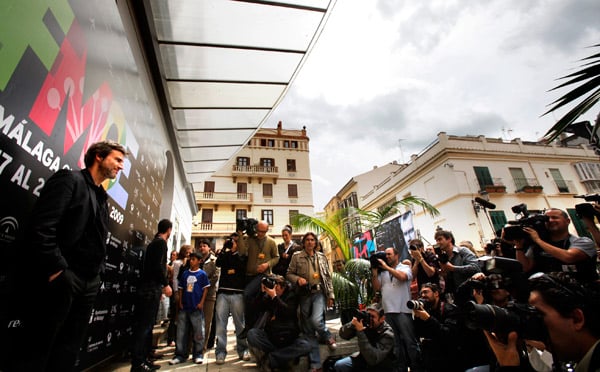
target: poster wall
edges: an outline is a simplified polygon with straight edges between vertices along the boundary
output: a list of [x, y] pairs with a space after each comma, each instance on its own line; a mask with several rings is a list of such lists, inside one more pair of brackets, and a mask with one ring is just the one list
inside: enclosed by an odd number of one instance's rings
[[29, 214], [47, 179], [59, 169], [78, 169], [83, 167], [83, 155], [89, 145], [100, 140], [111, 139], [124, 145], [129, 152], [124, 169], [115, 180], [107, 181], [104, 186], [109, 196], [110, 230], [103, 284], [90, 320], [89, 333], [82, 352], [80, 367], [89, 366], [124, 348], [132, 331], [133, 295], [142, 251], [155, 232], [165, 183], [173, 184], [173, 180], [165, 180], [167, 169], [166, 153], [169, 147], [162, 123], [141, 83], [139, 73], [115, 3], [101, 0], [54, 1], [3, 1], [0, 5], [0, 193], [0, 288], [3, 294], [9, 293], [15, 285], [7, 274], [17, 263], [10, 260], [26, 257], [28, 248], [19, 245], [19, 236], [27, 222]]

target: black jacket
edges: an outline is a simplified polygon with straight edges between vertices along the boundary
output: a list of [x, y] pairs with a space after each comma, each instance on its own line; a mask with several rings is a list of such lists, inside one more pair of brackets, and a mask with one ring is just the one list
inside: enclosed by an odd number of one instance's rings
[[278, 295], [271, 299], [270, 297], [264, 294], [257, 299], [256, 308], [260, 314], [267, 314], [268, 319], [264, 328], [271, 342], [279, 347], [287, 346], [293, 343], [298, 337], [300, 332], [297, 313], [299, 301], [295, 291], [288, 287], [280, 298]]
[[26, 246], [32, 254], [32, 260], [39, 273], [47, 278], [58, 271], [68, 268], [78, 275], [89, 279], [94, 277], [102, 270], [106, 251], [106, 240], [108, 229], [107, 195], [103, 187], [95, 185], [88, 170], [77, 171], [60, 170], [48, 179], [33, 209], [25, 238]]

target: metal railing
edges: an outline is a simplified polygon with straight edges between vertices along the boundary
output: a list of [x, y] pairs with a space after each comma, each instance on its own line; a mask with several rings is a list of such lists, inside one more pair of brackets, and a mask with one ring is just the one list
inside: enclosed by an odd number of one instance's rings
[[248, 165], [232, 165], [232, 172], [235, 174], [247, 174], [256, 175], [260, 174], [277, 175], [278, 173], [278, 166]]
[[232, 202], [236, 203], [243, 202], [247, 202], [252, 203], [253, 199], [253, 193], [219, 192], [195, 192], [196, 202], [202, 203], [200, 202], [223, 203]]

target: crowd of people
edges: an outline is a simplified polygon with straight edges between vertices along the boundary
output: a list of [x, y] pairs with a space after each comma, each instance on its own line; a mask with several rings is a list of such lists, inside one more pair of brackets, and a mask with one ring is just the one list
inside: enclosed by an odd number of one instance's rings
[[[553, 207], [533, 224], [523, 224], [504, 232], [486, 249], [487, 256], [479, 259], [469, 241], [457, 244], [451, 231], [439, 230], [434, 234], [435, 246], [427, 247], [418, 238], [407, 242], [411, 260], [401, 260], [400, 247], [384, 247], [385, 256], [372, 261], [371, 278], [376, 300], [340, 328], [339, 336], [344, 339], [357, 338], [358, 353], [338, 359], [332, 367], [337, 371], [594, 371], [600, 371], [600, 290], [597, 267], [597, 252], [600, 235], [594, 216], [581, 216], [593, 239], [569, 234], [569, 214]], [[325, 323], [325, 311], [335, 305], [332, 274], [327, 257], [320, 251], [318, 238], [313, 232], [303, 234], [300, 245], [292, 241], [292, 226], [282, 227], [283, 243], [278, 245], [268, 234], [269, 224], [263, 221], [232, 233], [221, 247], [212, 247], [209, 241], [201, 241], [196, 250], [186, 244], [167, 261], [172, 222], [164, 218], [158, 223], [156, 235], [145, 250], [137, 294], [131, 351], [131, 371], [151, 371], [161, 368], [152, 362], [152, 333], [162, 298], [170, 297], [170, 322], [167, 334], [169, 344], [175, 346], [175, 355], [169, 364], [185, 363], [191, 355], [193, 363], [201, 364], [211, 344], [211, 330], [216, 336], [216, 364], [223, 364], [227, 354], [227, 324], [231, 316], [235, 327], [236, 351], [240, 360], [249, 361], [252, 354], [262, 371], [287, 370], [305, 355], [312, 371], [321, 371], [320, 343], [335, 351], [336, 339]], [[59, 171], [48, 180], [34, 208], [34, 217], [26, 235], [38, 266], [22, 283], [37, 290], [38, 296], [16, 300], [21, 309], [24, 333], [15, 339], [15, 362], [6, 368], [17, 371], [54, 370], [73, 371], [99, 287], [108, 227], [107, 196], [101, 184], [107, 179], [114, 179], [123, 168], [126, 151], [121, 145], [107, 141], [93, 144], [85, 154], [86, 168], [80, 171]], [[36, 353], [22, 355], [31, 339], [36, 339]], [[36, 311], [40, 302], [45, 304], [43, 318]], [[411, 284], [417, 288], [415, 297]]]

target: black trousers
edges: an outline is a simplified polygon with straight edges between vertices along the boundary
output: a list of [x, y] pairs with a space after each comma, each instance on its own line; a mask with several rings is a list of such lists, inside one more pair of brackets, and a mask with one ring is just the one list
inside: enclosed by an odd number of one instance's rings
[[51, 282], [39, 280], [28, 283], [38, 288], [23, 288], [24, 293], [29, 293], [29, 298], [23, 302], [24, 307], [23, 318], [23, 331], [16, 341], [17, 346], [14, 371], [73, 371], [78, 358], [80, 349], [86, 335], [87, 329], [97, 294], [101, 284], [99, 274], [90, 279], [83, 278], [68, 269]]
[[145, 362], [150, 353], [152, 345], [152, 333], [155, 323], [162, 293], [162, 286], [156, 285], [143, 286], [138, 290], [135, 311], [135, 315], [136, 323], [133, 331], [131, 352], [132, 354], [132, 365], [137, 366]]

